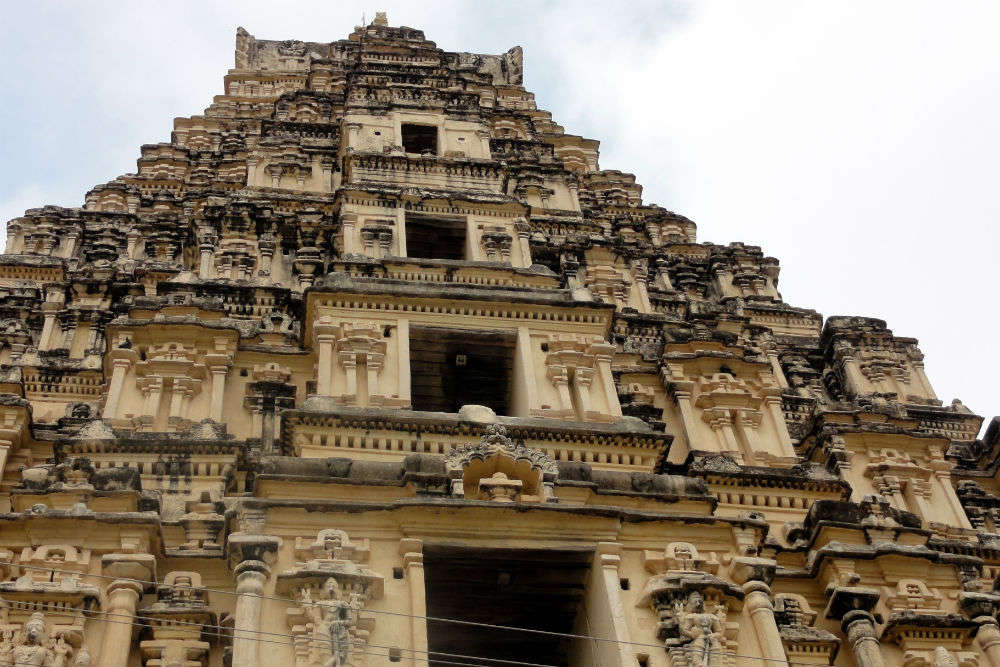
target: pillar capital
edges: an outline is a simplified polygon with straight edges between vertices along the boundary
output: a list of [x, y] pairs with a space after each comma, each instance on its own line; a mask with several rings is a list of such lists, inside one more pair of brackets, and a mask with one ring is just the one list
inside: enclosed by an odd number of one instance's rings
[[139, 582], [145, 584], [154, 580], [156, 575], [156, 561], [154, 556], [150, 554], [118, 553], [120, 554], [107, 554], [101, 557], [103, 576], [114, 578], [113, 585], [119, 582]]
[[235, 570], [246, 564], [241, 571], [252, 571], [269, 572], [269, 564], [274, 562], [281, 541], [278, 537], [266, 535], [250, 534], [237, 532], [230, 535], [228, 539], [229, 559], [230, 565]]
[[875, 619], [871, 612], [859, 609], [848, 611], [841, 620], [841, 627], [847, 636], [849, 641], [853, 644], [861, 640], [870, 638], [877, 639], [877, 635], [875, 631]]
[[761, 584], [770, 592], [769, 587], [774, 578], [777, 565], [776, 561], [772, 559], [752, 557], [738, 557], [733, 560], [730, 576], [735, 583], [743, 585], [745, 590], [754, 584]]

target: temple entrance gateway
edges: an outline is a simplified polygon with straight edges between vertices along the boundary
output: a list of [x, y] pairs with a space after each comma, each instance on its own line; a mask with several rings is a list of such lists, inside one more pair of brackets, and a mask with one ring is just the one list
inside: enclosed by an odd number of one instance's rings
[[[583, 606], [587, 577], [593, 561], [593, 551], [588, 549], [570, 550], [542, 549], [494, 549], [437, 544], [424, 546], [427, 616], [561, 633], [574, 633], [575, 624]], [[447, 662], [460, 660], [440, 654], [446, 653], [499, 660], [517, 660], [549, 665], [570, 667], [569, 656], [575, 654], [570, 638], [429, 620], [427, 628], [431, 667], [446, 667]]]

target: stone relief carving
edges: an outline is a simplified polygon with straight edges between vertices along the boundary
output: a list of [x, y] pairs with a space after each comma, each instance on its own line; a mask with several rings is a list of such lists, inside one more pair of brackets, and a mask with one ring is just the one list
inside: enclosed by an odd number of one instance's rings
[[446, 472], [451, 480], [453, 495], [503, 502], [520, 501], [547, 501], [554, 500], [553, 486], [559, 471], [554, 461], [546, 453], [513, 441], [507, 434], [506, 428], [498, 424], [489, 424], [478, 443], [472, 443], [453, 448], [445, 457]]
[[368, 602], [382, 597], [384, 585], [382, 576], [362, 566], [370, 554], [367, 542], [353, 542], [345, 531], [330, 528], [319, 532], [315, 540], [298, 538], [295, 547], [296, 567], [279, 575], [276, 590], [295, 599], [299, 603], [287, 609], [286, 618], [294, 644], [295, 667], [341, 667], [357, 664], [355, 652], [362, 650], [374, 625], [374, 616], [363, 611]]

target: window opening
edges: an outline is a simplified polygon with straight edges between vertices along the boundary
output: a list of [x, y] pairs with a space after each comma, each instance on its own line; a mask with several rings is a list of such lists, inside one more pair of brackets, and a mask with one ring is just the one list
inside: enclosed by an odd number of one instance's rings
[[511, 384], [516, 336], [513, 332], [494, 332], [426, 327], [412, 327], [410, 333], [411, 396], [414, 410], [456, 413], [464, 404], [485, 405], [500, 415], [506, 415], [510, 404]]
[[466, 222], [464, 218], [433, 217], [407, 214], [405, 220], [406, 251], [408, 257], [430, 259], [461, 260], [465, 259], [466, 234]]
[[409, 124], [401, 124], [401, 131], [403, 148], [406, 153], [412, 153], [424, 155], [437, 155], [437, 141], [438, 127], [431, 125]]
[[[429, 617], [446, 618], [562, 633], [584, 632], [587, 624], [579, 618], [586, 613], [584, 602], [587, 577], [592, 565], [593, 552], [589, 550], [475, 548], [438, 544], [425, 544], [424, 561], [427, 613]], [[591, 656], [591, 641], [571, 638], [462, 625], [428, 620], [427, 626], [430, 667], [444, 667], [445, 663], [434, 661], [437, 653], [487, 656], [495, 661], [510, 660], [561, 666], [580, 664], [579, 656]]]

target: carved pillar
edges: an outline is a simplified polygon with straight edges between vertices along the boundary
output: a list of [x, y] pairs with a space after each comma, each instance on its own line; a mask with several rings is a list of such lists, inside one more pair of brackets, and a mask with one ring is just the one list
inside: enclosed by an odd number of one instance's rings
[[979, 626], [975, 641], [977, 646], [986, 657], [989, 662], [989, 667], [1000, 667], [1000, 628], [996, 619], [991, 616], [982, 616], [973, 619]]
[[844, 615], [842, 622], [842, 628], [852, 649], [858, 667], [886, 667], [881, 651], [874, 619], [870, 612], [862, 610], [852, 610]]
[[765, 396], [764, 402], [779, 437], [780, 451], [780, 456], [793, 457], [796, 455], [787, 426], [780, 396]]
[[770, 559], [752, 558], [738, 558], [734, 560], [733, 575], [734, 581], [741, 583], [746, 596], [744, 600], [744, 608], [750, 619], [762, 650], [762, 656], [768, 664], [777, 667], [788, 664], [783, 644], [776, 621], [771, 596], [770, 584], [773, 579], [776, 562]]
[[323, 396], [332, 396], [333, 367], [334, 361], [333, 349], [336, 340], [337, 326], [330, 323], [319, 322], [314, 325], [314, 335], [317, 354], [317, 377], [316, 394]]
[[524, 267], [529, 267], [532, 263], [530, 247], [530, 225], [524, 220], [519, 218], [514, 225], [514, 229], [517, 236], [517, 241], [521, 257], [521, 262]]
[[648, 293], [648, 286], [649, 274], [647, 261], [643, 259], [641, 260], [634, 260], [631, 264], [632, 271], [634, 278], [633, 284], [636, 292], [640, 312], [647, 313], [652, 312], [652, 309]]
[[61, 249], [60, 256], [66, 258], [70, 258], [74, 256], [80, 236], [80, 231], [76, 229], [71, 229], [64, 234], [63, 241], [63, 245]]
[[789, 384], [780, 363], [777, 350], [773, 349], [769, 349], [766, 353], [769, 362], [774, 376], [779, 386], [783, 389], [789, 388]]
[[102, 557], [103, 575], [111, 577], [115, 577], [107, 587], [103, 612], [106, 620], [101, 648], [99, 667], [121, 667], [129, 664], [129, 654], [132, 647], [132, 635], [137, 603], [140, 597], [145, 584], [155, 576], [155, 557], [147, 554], [110, 554]]
[[589, 368], [578, 368], [574, 370], [573, 379], [573, 391], [581, 414], [579, 416], [581, 419], [586, 417], [592, 410], [590, 393], [590, 389], [594, 376], [594, 370]]
[[144, 398], [142, 412], [143, 416], [149, 416], [155, 421], [161, 398], [164, 383], [162, 376], [151, 375], [143, 378], [137, 384], [138, 388], [143, 392]]
[[428, 653], [426, 611], [426, 593], [423, 564], [422, 541], [418, 539], [411, 539], [407, 538], [400, 541], [400, 552], [403, 558], [404, 575], [409, 584], [410, 604], [411, 648], [413, 652], [410, 658], [414, 667], [427, 667], [428, 661]]
[[937, 481], [938, 487], [946, 498], [949, 505], [951, 507], [955, 522], [961, 527], [971, 529], [972, 526], [952, 484], [951, 479], [951, 465], [941, 460], [940, 465], [934, 471], [934, 475]]
[[142, 588], [141, 584], [130, 580], [115, 580], [107, 587], [107, 600], [104, 618], [108, 621], [105, 627], [101, 651], [100, 667], [119, 667], [127, 664], [132, 643], [131, 638], [136, 607]]
[[56, 317], [63, 304], [58, 302], [50, 301], [46, 301], [41, 304], [41, 309], [44, 314], [44, 323], [38, 346], [39, 351], [51, 350], [54, 345], [53, 339], [55, 332]]
[[223, 413], [225, 390], [226, 378], [229, 368], [228, 364], [217, 364], [209, 367], [212, 377], [210, 412], [209, 417], [216, 422], [223, 422]]
[[559, 398], [559, 412], [571, 412], [573, 404], [569, 389], [569, 374], [568, 370], [565, 366], [557, 365], [549, 365], [547, 368], [547, 377], [553, 384], [557, 391]]
[[620, 569], [621, 561], [621, 545], [617, 543], [603, 542], [597, 545], [594, 567], [594, 575], [598, 579], [590, 584], [598, 589], [593, 592], [603, 599], [610, 624], [601, 638], [609, 640], [598, 642], [596, 649], [600, 658], [600, 665], [608, 667], [635, 667], [638, 663], [635, 656], [620, 591], [621, 587]]
[[865, 383], [865, 378], [861, 371], [856, 357], [854, 348], [848, 343], [844, 342], [834, 347], [839, 351], [843, 369], [845, 382], [848, 393], [852, 396], [856, 396], [864, 393]]
[[281, 540], [272, 536], [234, 533], [229, 536], [230, 562], [236, 578], [236, 599], [234, 615], [232, 667], [259, 667], [260, 623], [263, 588], [270, 573], [268, 562], [273, 561]]
[[608, 413], [613, 417], [622, 417], [622, 412], [612, 371], [612, 361], [615, 350], [614, 346], [607, 343], [601, 342], [590, 347], [591, 351], [595, 353], [595, 363], [599, 379], [604, 389], [608, 407]]
[[692, 391], [693, 383], [689, 382], [673, 383], [671, 391], [681, 417], [681, 425], [689, 449], [696, 449], [694, 437], [695, 433], [695, 421], [691, 403]]
[[127, 371], [138, 357], [136, 353], [130, 349], [117, 348], [111, 352], [112, 374], [109, 386], [103, 414], [103, 418], [108, 419], [114, 418], [117, 413]]
[[200, 244], [199, 249], [200, 254], [199, 273], [199, 278], [203, 279], [208, 279], [212, 277], [214, 247], [211, 243], [206, 241]]

